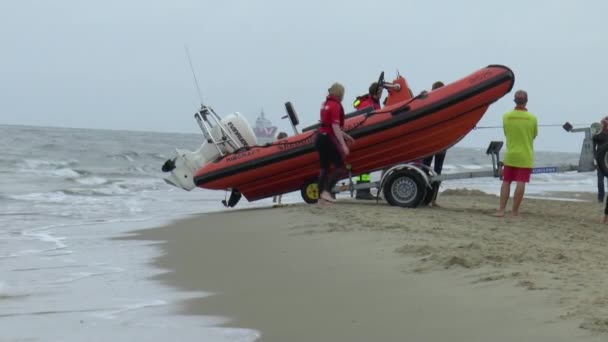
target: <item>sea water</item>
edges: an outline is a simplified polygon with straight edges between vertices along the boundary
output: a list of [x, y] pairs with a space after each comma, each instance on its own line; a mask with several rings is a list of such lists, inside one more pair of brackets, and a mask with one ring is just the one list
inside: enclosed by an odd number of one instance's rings
[[[175, 315], [175, 304], [182, 299], [211, 295], [207, 293], [185, 293], [161, 284], [149, 278], [166, 271], [153, 268], [149, 263], [161, 253], [158, 242], [148, 241], [109, 239], [126, 235], [136, 229], [160, 226], [178, 218], [193, 214], [224, 210], [221, 202], [226, 196], [225, 192], [196, 189], [189, 192], [169, 186], [162, 179], [161, 164], [174, 153], [174, 147], [196, 150], [202, 141], [202, 135], [192, 134], [160, 133], [18, 126], [0, 126], [0, 295], [0, 341], [131, 341], [137, 339], [148, 341], [183, 340], [212, 341], [254, 341], [260, 334], [252, 330], [218, 327], [226, 318]], [[527, 190], [531, 195], [557, 191], [595, 192], [596, 188], [596, 173], [572, 173], [535, 175]], [[484, 149], [454, 147], [448, 151], [444, 173], [478, 170], [491, 167], [491, 158], [484, 154]], [[491, 177], [442, 182], [442, 190], [453, 188], [470, 188], [498, 194], [501, 183]], [[578, 155], [573, 153], [539, 152], [537, 158], [538, 165], [578, 164]], [[250, 203], [243, 198], [237, 207], [268, 206], [272, 204], [270, 198]], [[298, 191], [282, 197], [285, 203], [302, 202]]]

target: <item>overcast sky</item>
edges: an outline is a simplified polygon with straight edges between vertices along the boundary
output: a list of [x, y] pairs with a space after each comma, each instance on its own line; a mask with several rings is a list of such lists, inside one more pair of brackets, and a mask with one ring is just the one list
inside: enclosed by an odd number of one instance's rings
[[[318, 121], [320, 105], [330, 84], [338, 80], [346, 86], [345, 108], [350, 111], [354, 97], [363, 94], [383, 69], [391, 79], [397, 69], [404, 75], [415, 93], [429, 88], [434, 81], [453, 82], [489, 64], [504, 64], [513, 69], [516, 79], [515, 88], [529, 91], [529, 110], [537, 115], [539, 124], [590, 123], [608, 114], [608, 65], [608, 0], [518, 0], [506, 1], [474, 0], [413, 1], [403, 0], [370, 1], [206, 0], [110, 0], [96, 1], [74, 0], [2, 0], [0, 6], [0, 124], [15, 124], [182, 132], [197, 133], [198, 127], [192, 116], [200, 104], [184, 48], [188, 46], [205, 102], [213, 106], [221, 116], [238, 110], [254, 122], [262, 106], [268, 117], [285, 130], [291, 127], [282, 119], [285, 101], [293, 101], [304, 126]], [[565, 134], [561, 128], [540, 128], [537, 150], [579, 151], [582, 135]], [[504, 138], [500, 129], [474, 130], [458, 146], [485, 147], [490, 140]], [[513, 107], [512, 92], [489, 108], [480, 125], [500, 125], [502, 114]]]

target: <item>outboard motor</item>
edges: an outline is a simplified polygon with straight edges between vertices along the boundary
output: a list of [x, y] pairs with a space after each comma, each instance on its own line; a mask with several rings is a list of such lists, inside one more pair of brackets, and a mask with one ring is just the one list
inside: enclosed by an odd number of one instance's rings
[[170, 172], [171, 174], [163, 179], [169, 184], [183, 189], [189, 191], [196, 187], [193, 178], [196, 173], [206, 164], [220, 157], [233, 152], [238, 149], [245, 148], [256, 145], [257, 141], [254, 133], [246, 118], [237, 112], [229, 115], [221, 120], [210, 107], [202, 106], [201, 110], [194, 115], [197, 120], [205, 138], [203, 144], [195, 151], [190, 151], [182, 149], [175, 149], [176, 153], [175, 157], [166, 161], [162, 167], [162, 172]]

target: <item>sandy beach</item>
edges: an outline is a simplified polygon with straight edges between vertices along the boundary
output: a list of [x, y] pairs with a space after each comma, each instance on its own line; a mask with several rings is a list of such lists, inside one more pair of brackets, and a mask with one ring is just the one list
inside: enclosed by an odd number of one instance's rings
[[496, 218], [491, 216], [498, 203], [498, 197], [468, 190], [447, 190], [440, 195], [441, 208], [401, 209], [381, 203], [344, 200], [330, 206], [290, 205], [278, 208], [237, 210], [196, 216], [164, 227], [140, 231], [132, 238], [163, 241], [164, 255], [153, 261], [155, 265], [169, 271], [156, 279], [183, 290], [213, 292], [212, 296], [183, 302], [179, 313], [229, 317], [226, 326], [255, 329], [261, 333], [260, 341], [602, 341], [608, 340], [608, 292], [605, 285], [608, 256], [608, 227], [599, 223], [602, 205], [593, 201], [594, 194], [569, 194], [579, 202], [541, 199], [525, 199], [520, 218]]

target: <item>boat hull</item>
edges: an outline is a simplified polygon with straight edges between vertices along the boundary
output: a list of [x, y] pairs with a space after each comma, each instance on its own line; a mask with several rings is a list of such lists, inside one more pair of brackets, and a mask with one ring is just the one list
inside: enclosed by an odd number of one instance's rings
[[[351, 166], [354, 175], [383, 169], [392, 165], [425, 157], [446, 149], [454, 145], [470, 132], [483, 116], [491, 104], [511, 91], [514, 81], [514, 75], [508, 67], [491, 65], [455, 82], [430, 92], [426, 98], [400, 101], [369, 114], [350, 117], [345, 122], [345, 129], [355, 140], [346, 161]], [[313, 144], [315, 131], [309, 131], [265, 146], [255, 146], [246, 151], [232, 154], [204, 166], [194, 177], [195, 185], [208, 189], [238, 189], [248, 201], [252, 201], [301, 189], [304, 184], [319, 177], [319, 158]]]

